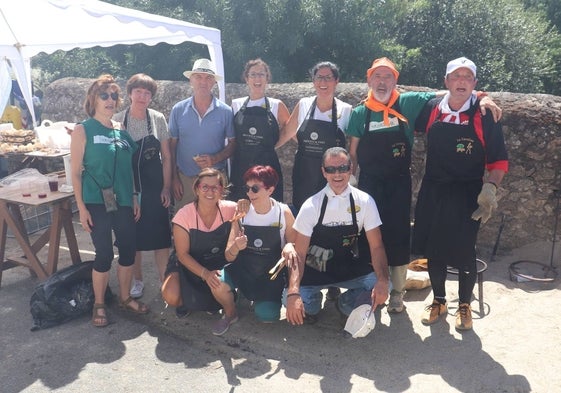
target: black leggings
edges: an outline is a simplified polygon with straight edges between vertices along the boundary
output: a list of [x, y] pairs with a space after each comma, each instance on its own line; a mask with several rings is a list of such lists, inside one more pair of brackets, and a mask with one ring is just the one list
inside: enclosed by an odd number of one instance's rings
[[[446, 293], [445, 284], [447, 276], [447, 263], [433, 259], [428, 259], [428, 270], [434, 297], [443, 304], [446, 300]], [[474, 259], [472, 264], [470, 264], [469, 269], [459, 269], [458, 279], [459, 283], [459, 303], [471, 303], [472, 294], [477, 278], [477, 267], [475, 259]]]

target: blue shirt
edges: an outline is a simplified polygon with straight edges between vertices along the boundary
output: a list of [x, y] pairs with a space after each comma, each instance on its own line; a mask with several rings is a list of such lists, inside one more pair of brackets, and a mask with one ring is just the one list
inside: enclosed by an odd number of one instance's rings
[[[233, 112], [228, 105], [214, 97], [208, 112], [201, 119], [193, 104], [193, 96], [175, 104], [170, 113], [169, 126], [170, 137], [178, 139], [176, 157], [178, 169], [186, 176], [195, 176], [200, 172], [200, 168], [193, 159], [194, 156], [204, 154], [213, 155], [224, 149], [226, 139], [234, 138]], [[221, 170], [226, 170], [227, 160], [217, 163], [214, 167]]]

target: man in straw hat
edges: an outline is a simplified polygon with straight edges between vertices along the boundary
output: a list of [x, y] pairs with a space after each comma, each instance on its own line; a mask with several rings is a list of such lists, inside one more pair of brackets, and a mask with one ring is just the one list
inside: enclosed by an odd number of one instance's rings
[[373, 309], [385, 302], [388, 296], [389, 286], [389, 277], [386, 257], [380, 231], [381, 222], [374, 200], [366, 193], [355, 188], [349, 184], [352, 166], [348, 152], [343, 147], [331, 147], [323, 154], [321, 170], [328, 183], [324, 188], [304, 202], [298, 214], [293, 227], [297, 233], [295, 248], [298, 255], [298, 263], [289, 267], [289, 280], [284, 297], [288, 322], [294, 325], [317, 322], [317, 314], [321, 311], [322, 295], [321, 290], [330, 287], [336, 287], [348, 289], [335, 300], [338, 310], [347, 317], [364, 296], [370, 299]]
[[[403, 298], [407, 272], [407, 266], [410, 261], [410, 210], [412, 189], [410, 171], [415, 120], [427, 102], [437, 96], [442, 96], [446, 92], [408, 92], [400, 94], [396, 89], [399, 73], [394, 63], [385, 56], [374, 60], [366, 75], [369, 89], [367, 99], [353, 110], [346, 133], [351, 137], [349, 150], [353, 163], [353, 173], [360, 166], [358, 188], [370, 194], [377, 204], [383, 224], [381, 228], [383, 240], [387, 255], [392, 285], [388, 307], [389, 313], [398, 313], [404, 310]], [[487, 107], [500, 117], [500, 109], [486, 96]]]
[[[202, 58], [195, 61], [191, 70], [187, 70], [183, 73], [189, 80], [193, 92], [193, 96], [175, 104], [171, 111], [169, 121], [170, 141], [173, 163], [173, 188], [176, 211], [186, 204], [194, 200], [192, 186], [195, 179], [200, 170], [209, 167], [213, 167], [225, 172], [227, 168], [227, 159], [233, 154], [235, 146], [235, 139], [232, 110], [229, 106], [215, 97], [212, 92], [217, 80], [221, 80], [222, 76], [217, 74], [214, 64], [210, 60]], [[228, 142], [225, 147], [226, 138]]]
[[448, 90], [444, 96], [430, 101], [418, 117], [415, 127], [418, 132], [427, 132], [427, 156], [425, 172], [416, 207], [412, 246], [413, 252], [425, 255], [428, 260], [428, 269], [434, 296], [433, 303], [426, 307], [422, 320], [424, 324], [431, 325], [447, 314], [445, 285], [448, 265], [458, 269], [459, 303], [455, 326], [458, 331], [472, 330], [471, 299], [477, 276], [475, 245], [480, 224], [486, 222], [497, 207], [496, 191], [508, 169], [508, 159], [501, 124], [494, 121], [491, 115], [484, 115], [480, 109], [480, 102], [473, 90], [477, 82], [477, 67], [471, 60], [462, 57], [448, 62], [444, 81]]

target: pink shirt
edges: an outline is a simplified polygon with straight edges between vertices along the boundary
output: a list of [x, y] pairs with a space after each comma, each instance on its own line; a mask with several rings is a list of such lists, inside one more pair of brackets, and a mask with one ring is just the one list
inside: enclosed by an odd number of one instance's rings
[[[228, 221], [233, 218], [237, 206], [236, 202], [225, 200], [220, 200], [218, 204], [220, 212], [216, 216], [211, 228], [207, 228], [196, 210], [196, 207], [194, 202], [188, 204], [183, 207], [177, 212], [172, 221], [175, 224], [180, 226], [188, 231], [192, 228], [194, 228], [204, 232], [210, 232], [215, 230], [224, 222]], [[197, 226], [197, 219], [198, 221], [198, 229]]]

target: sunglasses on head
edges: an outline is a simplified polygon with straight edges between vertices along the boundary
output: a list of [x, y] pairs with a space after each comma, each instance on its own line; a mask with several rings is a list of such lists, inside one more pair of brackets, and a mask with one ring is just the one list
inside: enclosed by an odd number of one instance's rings
[[324, 166], [324, 168], [325, 172], [329, 174], [342, 173], [346, 173], [350, 171], [350, 165], [348, 164], [343, 164], [345, 165], [335, 166]]
[[249, 193], [249, 191], [256, 194], [257, 193], [264, 187], [262, 187], [256, 184], [255, 184], [251, 186], [251, 187], [247, 185], [244, 185], [243, 189], [245, 193]]
[[103, 92], [99, 94], [100, 99], [104, 101], [108, 100], [109, 98], [110, 96], [112, 100], [117, 101], [119, 97], [119, 94], [116, 92], [109, 93], [105, 92]]

